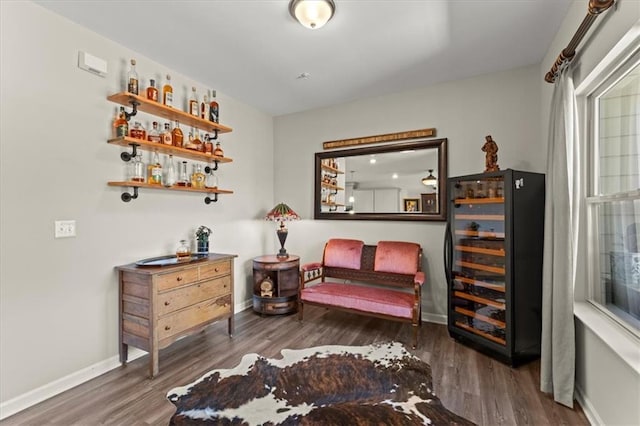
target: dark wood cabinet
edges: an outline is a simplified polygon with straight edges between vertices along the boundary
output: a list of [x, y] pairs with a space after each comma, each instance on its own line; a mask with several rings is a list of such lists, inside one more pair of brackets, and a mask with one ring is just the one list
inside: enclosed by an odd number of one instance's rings
[[503, 171], [448, 178], [449, 207], [445, 241], [445, 268], [448, 285], [448, 329], [451, 336], [511, 365], [516, 365], [538, 357], [540, 353], [543, 242], [545, 175], [507, 169]]
[[267, 255], [257, 257], [253, 259], [253, 309], [257, 312], [263, 314], [284, 314], [296, 312], [298, 296], [300, 259], [299, 256], [291, 255], [287, 258], [280, 258], [274, 255]]

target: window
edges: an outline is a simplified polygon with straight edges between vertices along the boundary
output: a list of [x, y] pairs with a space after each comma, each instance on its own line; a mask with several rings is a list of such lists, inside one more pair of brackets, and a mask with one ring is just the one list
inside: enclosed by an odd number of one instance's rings
[[640, 337], [640, 51], [638, 49], [618, 64], [617, 68], [586, 98], [590, 118], [589, 145], [589, 195], [587, 199], [589, 243], [589, 248], [591, 263], [589, 301], [635, 334]]

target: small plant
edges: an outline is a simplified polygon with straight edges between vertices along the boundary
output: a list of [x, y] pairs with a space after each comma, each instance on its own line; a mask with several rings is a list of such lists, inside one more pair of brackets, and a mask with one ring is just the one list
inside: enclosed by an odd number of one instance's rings
[[212, 232], [213, 231], [209, 228], [203, 225], [198, 228], [195, 234], [197, 238], [197, 240], [202, 242], [207, 241], [208, 241], [209, 236]]

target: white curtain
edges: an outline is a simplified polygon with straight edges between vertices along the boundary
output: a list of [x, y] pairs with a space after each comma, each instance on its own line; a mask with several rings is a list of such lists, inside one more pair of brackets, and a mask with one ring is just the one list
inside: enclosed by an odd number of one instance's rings
[[555, 84], [551, 108], [546, 179], [545, 228], [544, 241], [542, 319], [541, 368], [541, 391], [548, 393], [553, 393], [555, 401], [573, 408], [573, 402], [575, 375], [575, 335], [573, 309], [573, 300], [577, 253], [578, 219], [578, 211], [580, 195], [579, 153], [577, 111], [573, 82], [569, 69], [563, 69]]

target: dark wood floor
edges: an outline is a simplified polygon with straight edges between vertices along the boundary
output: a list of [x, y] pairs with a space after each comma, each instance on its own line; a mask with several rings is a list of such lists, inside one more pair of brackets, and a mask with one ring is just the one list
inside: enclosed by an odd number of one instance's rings
[[[166, 398], [167, 391], [174, 387], [189, 383], [211, 369], [235, 367], [245, 353], [255, 352], [268, 357], [276, 357], [283, 348], [295, 349], [328, 344], [359, 345], [396, 340], [410, 347], [410, 325], [403, 324], [317, 308], [307, 307], [304, 324], [297, 323], [297, 316], [262, 317], [249, 310], [236, 314], [236, 331], [232, 340], [226, 333], [226, 321], [213, 325], [198, 335], [183, 339], [160, 353], [160, 375], [153, 380], [147, 379], [148, 363], [146, 356], [41, 403], [2, 421], [0, 425], [97, 425], [101, 424], [124, 425], [166, 425], [175, 408]], [[421, 328], [419, 348], [412, 353], [431, 365], [435, 392], [448, 409], [481, 425], [589, 425], [579, 406], [572, 410], [555, 403], [552, 398], [539, 392], [539, 360], [513, 369], [454, 341], [447, 334], [446, 326], [426, 323]]]

